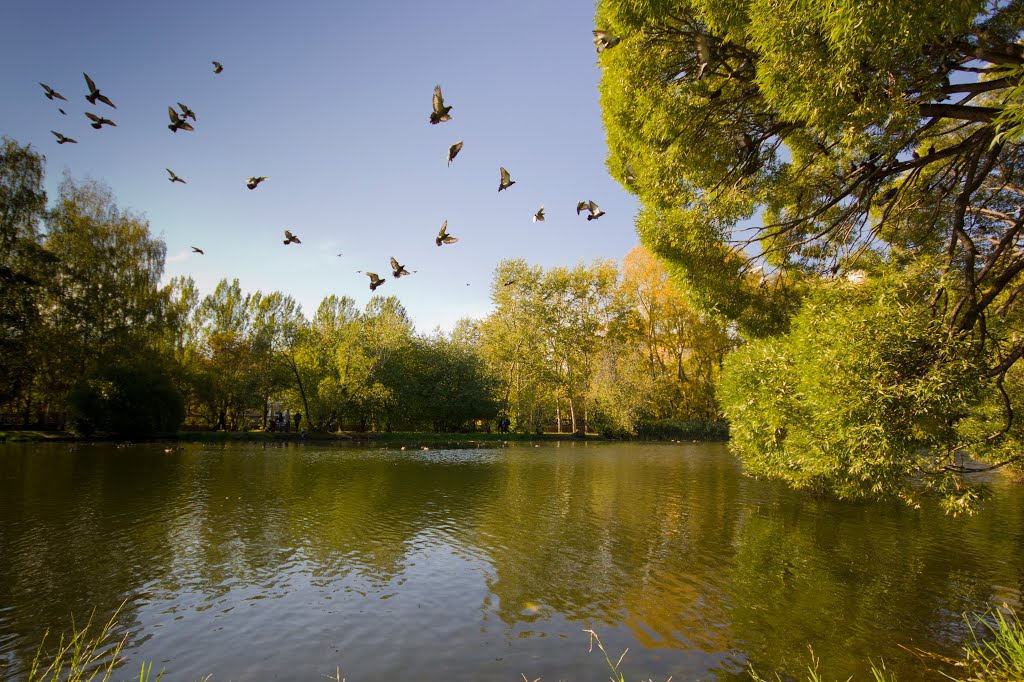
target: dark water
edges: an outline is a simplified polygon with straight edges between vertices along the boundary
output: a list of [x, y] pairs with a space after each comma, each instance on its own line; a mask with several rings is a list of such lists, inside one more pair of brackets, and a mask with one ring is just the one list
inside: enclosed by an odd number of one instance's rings
[[566, 445], [422, 451], [318, 447], [184, 446], [167, 455], [161, 446], [0, 446], [0, 679], [20, 679], [46, 628], [61, 631], [94, 608], [105, 619], [124, 601], [118, 634], [129, 633], [125, 680], [147, 659], [170, 680], [320, 680], [337, 670], [351, 682], [391, 679], [498, 680], [603, 680], [609, 671], [598, 652], [588, 653], [584, 628], [596, 628], [614, 658], [629, 646], [623, 665], [629, 679], [745, 680], [745, 666], [799, 676], [809, 663], [809, 644], [828, 678], [863, 677], [868, 659], [883, 659], [906, 680], [940, 679], [930, 658], [930, 671], [910, 649], [955, 657], [966, 628], [961, 614], [1005, 602], [1020, 609], [1024, 569], [1024, 489], [996, 481], [995, 499], [977, 517], [953, 520], [936, 509], [828, 502], [741, 476], [735, 461], [721, 445]]

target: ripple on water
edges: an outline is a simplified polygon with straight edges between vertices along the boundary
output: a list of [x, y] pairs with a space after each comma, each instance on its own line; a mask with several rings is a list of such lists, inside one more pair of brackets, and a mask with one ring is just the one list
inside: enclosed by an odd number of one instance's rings
[[413, 670], [458, 681], [492, 677], [598, 678], [607, 672], [603, 660], [587, 653], [583, 628], [596, 627], [611, 652], [630, 647], [626, 669], [645, 678], [708, 679], [756, 662], [760, 668], [798, 674], [806, 668], [806, 645], [812, 644], [833, 678], [859, 674], [863, 652], [877, 652], [916, 679], [915, 661], [892, 642], [953, 654], [962, 611], [1020, 594], [1019, 549], [1014, 540], [1024, 536], [1023, 499], [1011, 490], [975, 519], [953, 521], [932, 509], [831, 503], [739, 476], [737, 465], [721, 446], [611, 445], [416, 450], [304, 447], [275, 448], [182, 446], [169, 456], [156, 446], [0, 451], [0, 659], [12, 662], [0, 676], [13, 679], [47, 626], [62, 628], [71, 613], [109, 614], [126, 597], [125, 624], [133, 633], [127, 664], [165, 660], [172, 678], [316, 679], [338, 667], [350, 679], [379, 679]]

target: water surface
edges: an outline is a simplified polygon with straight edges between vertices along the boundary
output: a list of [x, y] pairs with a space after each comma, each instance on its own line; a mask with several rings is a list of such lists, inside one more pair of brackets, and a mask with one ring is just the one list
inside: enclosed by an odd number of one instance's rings
[[586, 628], [596, 629], [614, 658], [629, 646], [623, 667], [630, 679], [745, 680], [745, 666], [799, 676], [809, 663], [809, 645], [829, 678], [863, 677], [868, 659], [883, 659], [905, 679], [940, 679], [912, 650], [956, 657], [966, 629], [962, 614], [1004, 602], [1020, 609], [1024, 577], [1024, 490], [997, 480], [995, 499], [975, 518], [950, 519], [937, 509], [827, 501], [743, 476], [722, 444], [565, 444], [431, 451], [317, 446], [185, 445], [165, 454], [163, 445], [0, 445], [0, 679], [20, 679], [46, 628], [64, 630], [95, 608], [104, 620], [124, 601], [118, 633], [130, 633], [123, 678], [148, 659], [171, 680], [320, 680], [339, 669], [348, 680], [414, 679], [607, 680], [607, 666], [596, 651], [588, 654]]

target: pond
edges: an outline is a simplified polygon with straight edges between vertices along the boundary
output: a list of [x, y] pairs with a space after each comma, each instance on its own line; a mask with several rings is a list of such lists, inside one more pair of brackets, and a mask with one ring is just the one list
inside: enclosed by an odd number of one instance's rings
[[883, 660], [904, 679], [940, 679], [941, 664], [928, 654], [956, 657], [967, 627], [962, 614], [1005, 603], [1019, 610], [1024, 589], [1024, 489], [994, 478], [994, 499], [974, 518], [950, 518], [934, 507], [839, 503], [742, 476], [738, 463], [722, 444], [605, 444], [564, 443], [469, 449], [232, 445], [81, 445], [0, 445], [0, 679], [21, 679], [46, 629], [65, 632], [96, 608], [96, 619], [107, 619], [122, 603], [117, 634], [127, 634], [125, 680], [146, 660], [167, 671], [165, 680], [320, 680], [337, 672], [352, 682], [386, 679], [607, 680], [608, 666], [583, 630], [596, 629], [614, 661], [628, 647], [622, 666], [629, 679], [749, 680], [744, 668], [801, 676], [814, 652], [827, 679], [865, 676], [869, 660]]

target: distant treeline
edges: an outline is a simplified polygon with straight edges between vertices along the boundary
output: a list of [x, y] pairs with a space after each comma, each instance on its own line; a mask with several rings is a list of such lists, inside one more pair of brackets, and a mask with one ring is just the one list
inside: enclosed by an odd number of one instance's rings
[[374, 296], [362, 310], [347, 296], [328, 295], [309, 319], [291, 296], [280, 292], [244, 292], [237, 281], [223, 280], [204, 297], [189, 276], [161, 284], [167, 247], [151, 233], [144, 217], [118, 207], [110, 190], [97, 182], [64, 178], [51, 208], [43, 188], [43, 158], [30, 147], [5, 139], [0, 159], [0, 413], [8, 424], [137, 435], [188, 428], [239, 430], [270, 428], [277, 410], [303, 413], [303, 430], [473, 430], [493, 428], [506, 417], [513, 431], [599, 432], [618, 435], [672, 435], [721, 418], [714, 392], [724, 354], [734, 345], [724, 326], [695, 313], [672, 286], [658, 262], [640, 248], [627, 255], [620, 270], [612, 261], [544, 270], [519, 260], [499, 262], [492, 282], [493, 313], [482, 320], [461, 320], [450, 333], [418, 334], [397, 297]]

